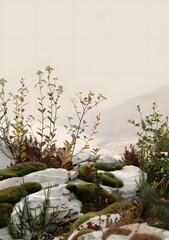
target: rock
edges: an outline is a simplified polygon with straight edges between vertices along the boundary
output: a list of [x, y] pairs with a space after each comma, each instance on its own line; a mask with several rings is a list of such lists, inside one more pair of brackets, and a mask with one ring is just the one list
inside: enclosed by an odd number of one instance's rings
[[13, 157], [11, 153], [4, 142], [5, 141], [0, 140], [0, 169], [5, 169], [8, 165], [9, 167], [11, 163], [16, 163], [14, 162], [17, 160], [13, 159]]
[[69, 173], [69, 180], [72, 180], [76, 178], [77, 176], [78, 178], [78, 170], [70, 170]]
[[58, 168], [58, 169], [53, 168], [49, 168], [49, 169], [44, 170], [31, 173], [23, 177], [15, 177], [3, 180], [4, 181], [0, 181], [0, 190], [3, 189], [10, 187], [19, 185], [23, 183], [24, 180], [25, 184], [27, 182], [39, 182], [42, 186], [43, 188], [51, 186], [55, 186], [59, 184], [63, 184], [68, 182], [69, 180], [69, 171], [65, 170], [67, 169], [62, 169]]
[[[124, 166], [122, 170], [117, 170], [112, 172], [115, 176], [119, 178], [123, 181], [124, 185], [123, 187], [119, 188], [119, 192], [124, 200], [129, 201], [133, 201], [136, 197], [136, 193], [139, 189], [139, 183], [141, 178], [142, 180], [142, 173], [141, 169], [135, 166], [131, 165], [129, 166]], [[113, 191], [115, 190], [113, 189], [112, 189]]]
[[[114, 223], [115, 221], [119, 221], [120, 219], [120, 215], [118, 214], [111, 214], [109, 215], [105, 215], [97, 216], [93, 217], [81, 224], [78, 228], [78, 229], [75, 230], [68, 239], [68, 240], [72, 240], [74, 237], [80, 230], [88, 227], [88, 223], [89, 224], [93, 226], [97, 225], [98, 226], [102, 228], [102, 230], [105, 229], [108, 223]], [[96, 234], [93, 235], [89, 236], [92, 238], [83, 238], [87, 240], [91, 239], [96, 240], [101, 239], [103, 238], [98, 238], [98, 236], [97, 232], [93, 232]], [[103, 236], [99, 233], [99, 234], [101, 237]], [[96, 235], [96, 239], [95, 236], [95, 235]], [[82, 237], [81, 239], [83, 239]]]
[[[0, 240], [12, 240], [13, 238], [9, 235], [8, 230], [7, 228], [4, 228], [0, 229]], [[17, 240], [21, 240], [23, 239], [19, 239]]]
[[132, 231], [131, 235], [133, 235], [135, 232], [139, 233], [143, 233], [156, 235], [162, 238], [162, 240], [168, 240], [169, 238], [169, 231], [154, 227], [149, 226], [147, 223], [141, 223], [143, 224], [136, 223], [127, 225], [120, 227], [123, 229], [128, 229]]
[[113, 157], [105, 155], [101, 155], [99, 159], [96, 161], [99, 163], [105, 163], [109, 165], [112, 165], [118, 162], [119, 162], [119, 160]]
[[[131, 232], [128, 236], [124, 235], [112, 234], [107, 237], [106, 240], [128, 240], [136, 233], [143, 233], [155, 235], [159, 237], [161, 237], [162, 240], [168, 240], [169, 238], [169, 231], [153, 227], [150, 226], [149, 227], [147, 223], [138, 224], [140, 223], [136, 223], [134, 224], [130, 224], [122, 226], [119, 228], [131, 230]], [[78, 236], [78, 240], [102, 240], [103, 232], [107, 229], [102, 229], [102, 231], [95, 231], [91, 233], [86, 234], [79, 237]], [[68, 240], [72, 240], [72, 236], [75, 236], [72, 234], [68, 239]], [[91, 220], [90, 218], [89, 222]]]
[[[46, 213], [46, 218], [48, 222], [50, 218], [51, 220], [49, 225], [48, 223], [44, 230], [48, 233], [52, 232], [59, 226], [66, 222], [68, 222], [81, 216], [80, 212], [81, 208], [81, 203], [77, 198], [74, 202], [72, 198], [73, 195], [66, 189], [65, 185], [63, 184], [56, 187], [54, 187], [48, 190], [49, 189], [42, 190], [26, 197], [26, 202], [31, 214], [34, 218], [40, 213], [43, 205], [46, 199], [49, 199], [50, 201], [47, 212]], [[20, 224], [20, 221], [17, 214], [19, 210], [24, 208], [24, 199], [23, 199], [18, 203], [16, 204], [13, 211], [11, 215], [11, 219], [12, 219], [16, 227]], [[53, 219], [52, 214], [57, 211], [58, 215], [54, 218]], [[30, 239], [29, 234], [30, 233], [26, 233], [27, 239]], [[48, 198], [44, 196], [48, 196], [50, 198]]]

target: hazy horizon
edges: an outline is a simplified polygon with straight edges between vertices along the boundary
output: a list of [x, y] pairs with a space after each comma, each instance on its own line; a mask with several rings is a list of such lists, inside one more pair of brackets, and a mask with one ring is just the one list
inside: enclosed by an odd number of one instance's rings
[[68, 100], [80, 91], [86, 93], [90, 90], [96, 93], [101, 93], [108, 99], [98, 107], [104, 109], [117, 105], [128, 99], [150, 91], [154, 89], [168, 84], [169, 74], [168, 70], [169, 56], [169, 30], [168, 26], [169, 22], [169, 2], [164, 0], [81, 0], [12, 0], [0, 0], [0, 7], [1, 11], [0, 20], [0, 50], [1, 54], [0, 63], [0, 78], [6, 78], [8, 82], [9, 91], [16, 91], [21, 77], [25, 78], [25, 82], [30, 90], [34, 85], [37, 78], [36, 74], [37, 70], [44, 70], [49, 65], [54, 68], [54, 76], [59, 78], [58, 83], [64, 86], [65, 92], [62, 99], [63, 108], [65, 113], [69, 108]]

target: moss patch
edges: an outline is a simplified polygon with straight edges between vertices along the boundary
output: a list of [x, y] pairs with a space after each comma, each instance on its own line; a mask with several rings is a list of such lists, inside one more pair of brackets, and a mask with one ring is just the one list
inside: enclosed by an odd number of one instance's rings
[[98, 164], [93, 164], [90, 166], [87, 165], [89, 164], [83, 164], [79, 169], [79, 177], [83, 180], [89, 182], [97, 183], [101, 184], [115, 188], [119, 188], [123, 186], [123, 182], [118, 178], [113, 175], [113, 174], [108, 172], [102, 173], [98, 173], [96, 165]]
[[124, 167], [123, 166], [121, 163], [117, 163], [110, 165], [109, 164], [96, 162], [95, 166], [96, 164], [96, 168], [97, 170], [110, 171], [120, 170]]
[[0, 191], [0, 203], [11, 203], [13, 205], [21, 200], [21, 198], [27, 195], [41, 190], [42, 188], [42, 187], [39, 183], [35, 182], [27, 182], [29, 183], [25, 183], [18, 186], [11, 187], [1, 190]]
[[0, 180], [2, 180], [13, 177], [20, 177], [28, 174], [34, 172], [47, 169], [46, 168], [46, 165], [42, 163], [36, 162], [25, 162], [23, 163], [15, 164], [10, 167], [11, 168], [5, 168], [7, 169], [0, 170]]
[[13, 208], [12, 204], [6, 203], [0, 203], [0, 228], [2, 228], [8, 226], [8, 225], [10, 221], [10, 216], [12, 212]]
[[110, 204], [117, 201], [117, 197], [116, 195], [111, 193], [104, 189], [99, 185], [90, 183], [91, 184], [85, 183], [81, 184], [67, 184], [67, 189], [74, 193], [77, 197], [82, 203], [83, 205], [81, 211], [82, 212], [84, 213], [92, 211], [98, 211], [104, 208]]

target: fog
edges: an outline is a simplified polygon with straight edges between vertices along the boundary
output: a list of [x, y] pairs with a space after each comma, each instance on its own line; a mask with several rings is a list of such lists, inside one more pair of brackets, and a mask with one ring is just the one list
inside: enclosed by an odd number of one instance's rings
[[59, 78], [59, 84], [63, 84], [65, 91], [63, 100], [64, 110], [62, 111], [67, 111], [67, 103], [74, 94], [80, 91], [86, 93], [91, 90], [97, 93], [101, 93], [109, 99], [100, 108], [107, 108], [120, 103], [127, 99], [147, 92], [160, 86], [168, 84], [169, 43], [169, 30], [168, 26], [169, 22], [169, 2], [164, 0], [73, 0], [0, 0], [0, 7], [1, 11], [0, 18], [0, 51], [1, 55], [0, 62], [0, 76], [8, 80], [10, 91], [14, 91], [21, 77], [25, 78], [26, 83], [31, 90], [37, 78], [36, 74], [37, 70], [44, 70], [49, 65], [54, 68], [54, 75]]

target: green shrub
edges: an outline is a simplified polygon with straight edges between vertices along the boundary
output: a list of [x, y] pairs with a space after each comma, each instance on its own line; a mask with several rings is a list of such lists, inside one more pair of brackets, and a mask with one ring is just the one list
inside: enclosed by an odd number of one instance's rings
[[163, 117], [157, 110], [157, 104], [153, 102], [152, 110], [152, 114], [145, 117], [143, 115], [140, 107], [138, 104], [137, 108], [140, 118], [139, 123], [134, 120], [129, 120], [129, 122], [135, 126], [140, 128], [142, 130], [137, 133], [139, 137], [137, 144], [137, 151], [139, 159], [140, 166], [147, 174], [147, 182], [151, 183], [157, 182], [159, 190], [165, 186], [166, 186], [165, 192], [168, 192], [169, 188], [169, 183], [168, 185], [169, 177], [169, 157], [168, 159], [169, 151], [169, 128], [168, 115], [165, 121]]
[[109, 192], [97, 184], [90, 184], [85, 183], [81, 184], [67, 184], [67, 189], [73, 192], [82, 203], [83, 205], [81, 209], [81, 212], [85, 213], [87, 212], [94, 211], [98, 211], [104, 208], [110, 204], [117, 201], [117, 197], [116, 195]]
[[13, 205], [21, 200], [21, 198], [22, 198], [27, 195], [41, 190], [42, 188], [42, 187], [39, 183], [35, 182], [27, 182], [29, 183], [20, 184], [22, 185], [10, 187], [2, 190], [0, 190], [0, 203], [11, 203]]
[[21, 163], [15, 164], [8, 168], [1, 170], [0, 171], [0, 180], [2, 180], [13, 177], [21, 177], [26, 175], [30, 173], [46, 169], [46, 165], [42, 163], [36, 162], [23, 162], [25, 163]]
[[7, 227], [10, 221], [10, 216], [12, 212], [13, 208], [12, 204], [6, 203], [0, 203], [0, 228]]

